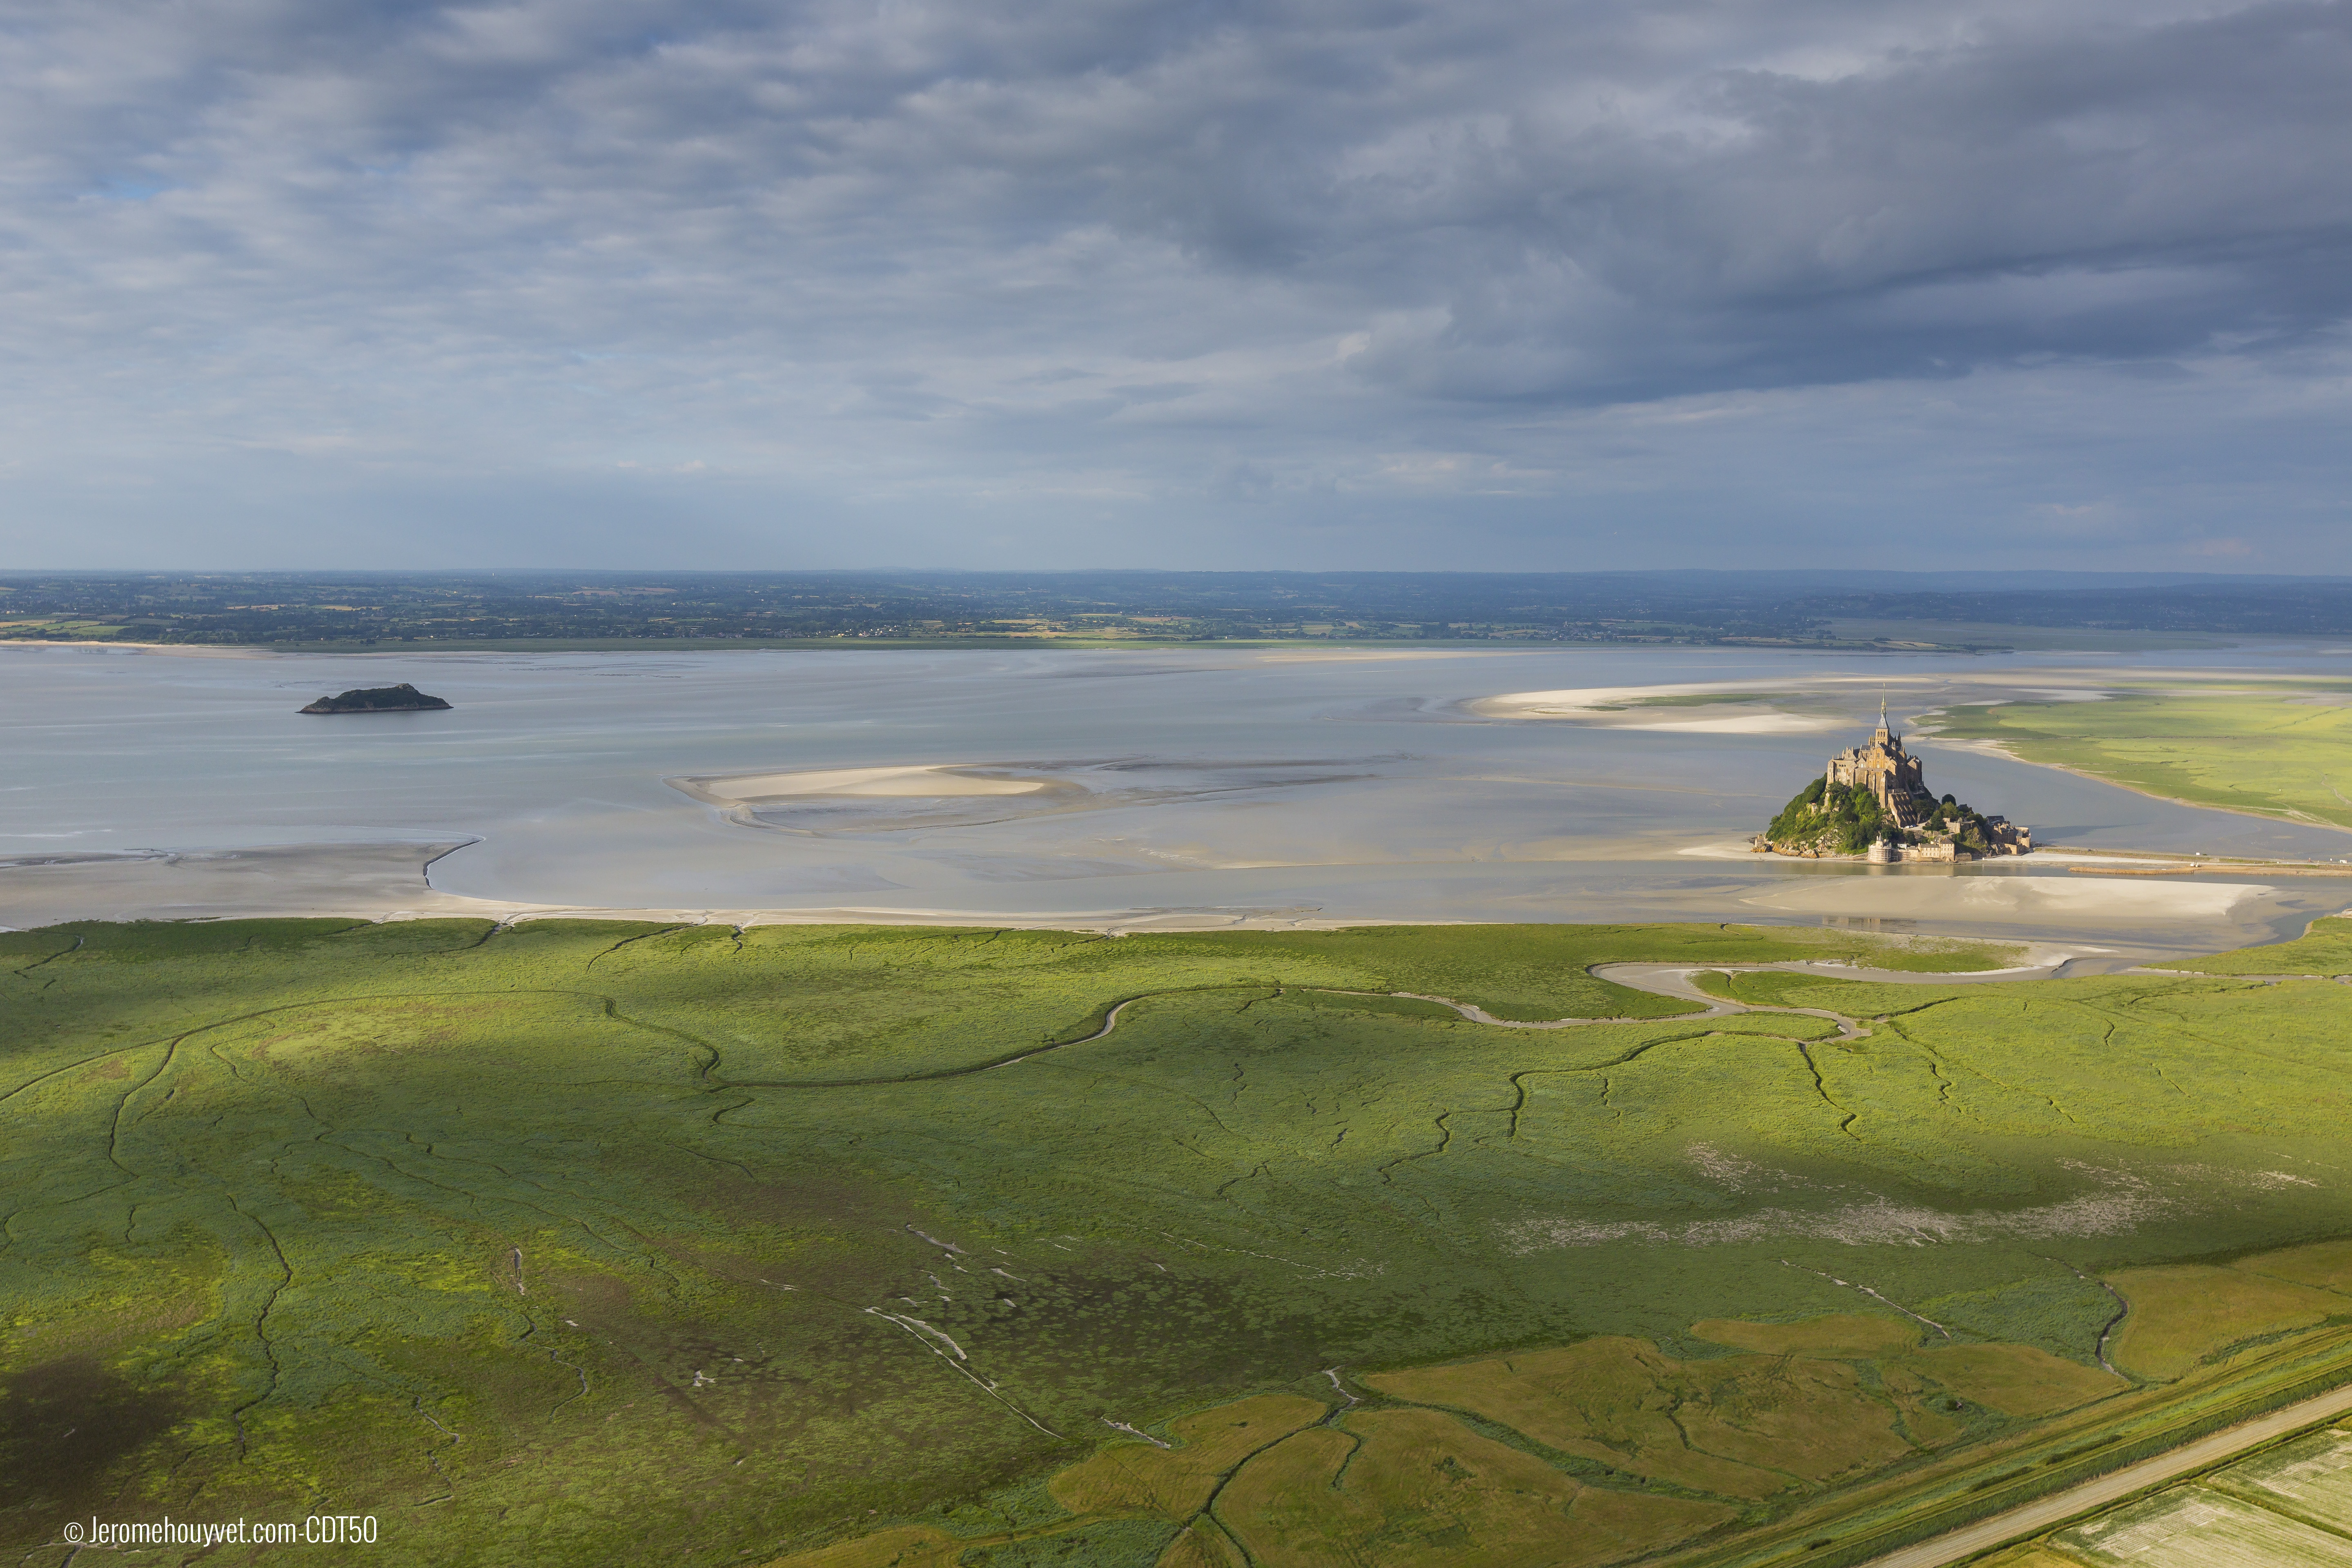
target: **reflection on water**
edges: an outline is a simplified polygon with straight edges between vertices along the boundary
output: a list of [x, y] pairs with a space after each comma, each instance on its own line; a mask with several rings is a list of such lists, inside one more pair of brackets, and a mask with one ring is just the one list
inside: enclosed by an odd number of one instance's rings
[[[1893, 658], [1713, 649], [1602, 649], [1319, 659], [1287, 652], [900, 652], [205, 658], [0, 648], [0, 709], [16, 741], [0, 768], [0, 853], [480, 838], [435, 867], [436, 886], [475, 897], [593, 907], [915, 909], [988, 913], [1250, 908], [1389, 920], [1846, 919], [2161, 941], [2259, 938], [2343, 904], [2352, 889], [2330, 879], [2109, 882], [2042, 867], [1862, 868], [1746, 857], [1737, 846], [1874, 718], [1882, 683], [1916, 712], [1960, 682], [2081, 690], [2083, 655]], [[2070, 847], [2330, 857], [2352, 854], [2345, 834], [2183, 807], [1922, 739], [1932, 785]], [[1717, 721], [1704, 708], [1647, 715], [1637, 692], [1654, 686], [1802, 692], [1828, 731]], [[2100, 657], [2116, 672], [2264, 669], [2336, 673], [2341, 658], [2284, 648]], [[319, 692], [413, 677], [457, 704], [448, 713], [318, 717], [294, 711]], [[1600, 728], [1470, 706], [1501, 692], [1634, 689]]]

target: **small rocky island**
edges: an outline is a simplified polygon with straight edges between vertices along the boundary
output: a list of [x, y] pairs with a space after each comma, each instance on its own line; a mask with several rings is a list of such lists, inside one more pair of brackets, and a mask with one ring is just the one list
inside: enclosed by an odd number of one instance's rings
[[336, 696], [321, 698], [298, 710], [309, 714], [413, 711], [447, 710], [453, 706], [445, 700], [421, 692], [406, 682], [388, 687], [349, 689]]
[[1811, 858], [1854, 856], [1874, 862], [1971, 860], [1980, 857], [2028, 853], [2033, 848], [2030, 833], [1999, 816], [1982, 816], [1948, 793], [1938, 800], [1926, 787], [1921, 760], [1906, 752], [1890, 729], [1882, 702], [1880, 723], [1869, 742], [1832, 756], [1824, 773], [1795, 796], [1750, 847], [1757, 852]]

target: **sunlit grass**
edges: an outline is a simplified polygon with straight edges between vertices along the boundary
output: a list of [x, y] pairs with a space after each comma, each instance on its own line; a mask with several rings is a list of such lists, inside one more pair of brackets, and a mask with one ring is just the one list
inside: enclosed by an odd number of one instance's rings
[[2069, 768], [2145, 793], [2195, 805], [2352, 828], [2352, 699], [2338, 689], [2287, 690], [2266, 689], [2114, 693], [2100, 700], [1953, 707], [1937, 730], [1942, 739], [1997, 741], [2025, 761]]

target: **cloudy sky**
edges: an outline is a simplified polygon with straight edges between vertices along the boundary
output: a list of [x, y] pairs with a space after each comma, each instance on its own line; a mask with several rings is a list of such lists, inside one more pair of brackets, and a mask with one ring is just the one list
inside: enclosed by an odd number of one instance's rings
[[445, 7], [385, 0], [0, 0], [0, 566], [1036, 566], [1588, 568], [1799, 563], [2352, 572], [2352, 5], [2120, 0], [590, 0]]

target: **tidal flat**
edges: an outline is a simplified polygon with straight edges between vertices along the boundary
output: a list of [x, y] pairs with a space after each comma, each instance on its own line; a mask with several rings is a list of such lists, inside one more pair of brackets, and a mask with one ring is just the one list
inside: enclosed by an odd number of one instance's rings
[[[1871, 868], [1748, 855], [1748, 838], [1838, 749], [1868, 731], [1882, 699], [1927, 758], [1931, 786], [2030, 826], [2046, 846], [2329, 862], [2352, 851], [2344, 828], [2183, 805], [1927, 732], [1962, 711], [2095, 713], [2124, 689], [2222, 679], [2324, 682], [2341, 661], [2319, 647], [2284, 644], [2130, 655], [1897, 656], [1704, 648], [1316, 648], [192, 657], [116, 648], [0, 648], [0, 715], [17, 742], [0, 761], [0, 924], [152, 916], [602, 913], [661, 919], [1052, 924], [1096, 929], [1617, 919], [1875, 922], [1882, 928], [2053, 942], [2103, 963], [2278, 940], [2352, 902], [2352, 877], [2213, 870], [2189, 894], [2160, 882], [2086, 891], [2065, 858], [1953, 868]], [[414, 677], [457, 704], [451, 712], [373, 715], [328, 727], [292, 712], [306, 693]]]
[[[2352, 989], [2327, 977], [2348, 947], [2342, 922], [2210, 973], [1989, 981], [2017, 952], [1810, 929], [1566, 925], [1107, 935], [993, 930], [351, 920], [64, 926], [6, 935], [0, 1096], [8, 1111], [0, 1531], [26, 1563], [64, 1563], [60, 1526], [77, 1518], [375, 1515], [386, 1563], [1839, 1563], [2352, 1369], [2352, 1224], [2340, 1145], [2352, 1067]], [[1591, 973], [1645, 961], [1695, 973], [1712, 1009]], [[1828, 961], [1906, 970], [1902, 983], [1756, 966]]]

